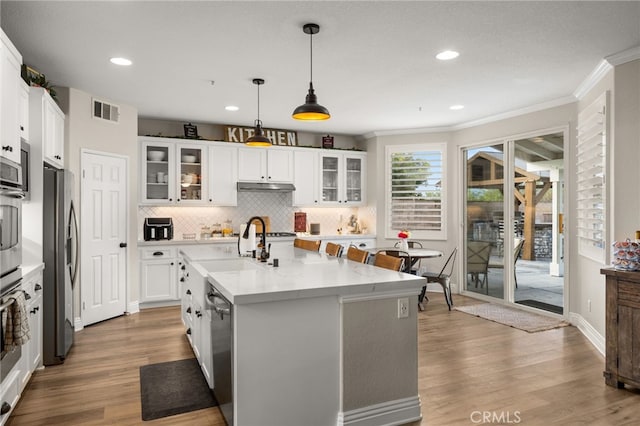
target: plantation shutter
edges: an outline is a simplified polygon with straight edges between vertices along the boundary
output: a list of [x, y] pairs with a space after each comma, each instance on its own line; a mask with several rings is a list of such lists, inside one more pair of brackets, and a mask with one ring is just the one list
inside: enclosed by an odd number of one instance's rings
[[388, 223], [387, 236], [392, 238], [397, 236], [398, 231], [405, 229], [411, 231], [411, 238], [444, 238], [444, 202], [443, 198], [444, 190], [444, 147], [439, 143], [436, 147], [414, 146], [408, 149], [401, 147], [388, 147], [388, 180], [389, 184], [387, 198], [388, 214]]

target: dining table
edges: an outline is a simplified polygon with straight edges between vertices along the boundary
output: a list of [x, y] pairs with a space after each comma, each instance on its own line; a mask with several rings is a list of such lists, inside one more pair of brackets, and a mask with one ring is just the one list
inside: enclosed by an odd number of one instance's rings
[[371, 247], [366, 249], [371, 255], [375, 255], [378, 251], [398, 252], [402, 252], [407, 253], [409, 257], [409, 261], [407, 265], [405, 265], [405, 272], [410, 273], [414, 265], [421, 259], [443, 257], [443, 252], [439, 250], [425, 248], [413, 247], [415, 248], [402, 249], [398, 247]]

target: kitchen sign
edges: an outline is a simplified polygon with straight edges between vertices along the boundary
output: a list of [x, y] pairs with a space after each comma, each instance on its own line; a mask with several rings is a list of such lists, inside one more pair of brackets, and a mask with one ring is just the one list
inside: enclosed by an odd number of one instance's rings
[[[269, 129], [263, 128], [264, 135], [270, 140], [273, 145], [293, 146], [297, 146], [298, 144], [297, 132], [293, 131], [278, 129]], [[250, 127], [232, 126], [227, 125], [223, 126], [224, 132], [224, 141], [242, 143], [248, 138], [254, 135], [254, 128]]]

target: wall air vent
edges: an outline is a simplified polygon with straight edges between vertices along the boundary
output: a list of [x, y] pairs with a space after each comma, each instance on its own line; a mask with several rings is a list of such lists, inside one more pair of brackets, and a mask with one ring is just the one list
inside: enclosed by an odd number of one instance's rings
[[99, 119], [105, 120], [114, 123], [119, 123], [119, 106], [111, 104], [93, 98], [93, 117]]

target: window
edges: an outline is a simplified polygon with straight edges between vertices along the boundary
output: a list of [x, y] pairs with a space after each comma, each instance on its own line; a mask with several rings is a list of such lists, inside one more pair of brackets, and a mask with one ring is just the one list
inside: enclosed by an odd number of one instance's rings
[[606, 173], [607, 143], [608, 138], [607, 125], [607, 94], [606, 92], [578, 115], [577, 172], [577, 218], [579, 254], [603, 264], [607, 263], [606, 256]]
[[399, 231], [407, 228], [411, 233], [411, 239], [446, 239], [446, 227], [444, 221], [446, 214], [446, 181], [445, 160], [446, 144], [387, 146], [385, 158], [386, 170], [386, 209], [385, 213], [386, 227], [386, 238], [396, 238]]

